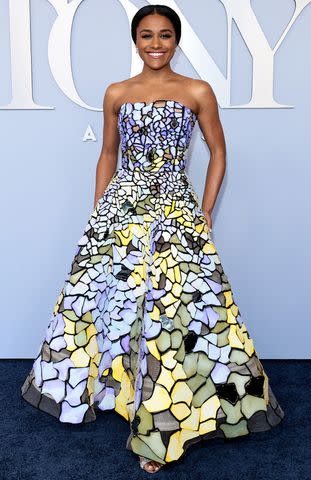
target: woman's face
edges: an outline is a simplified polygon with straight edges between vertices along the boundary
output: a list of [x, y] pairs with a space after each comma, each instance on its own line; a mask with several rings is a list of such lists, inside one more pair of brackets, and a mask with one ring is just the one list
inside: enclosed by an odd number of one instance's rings
[[176, 46], [176, 39], [174, 27], [170, 20], [165, 16], [157, 14], [151, 14], [144, 17], [139, 23], [137, 28], [136, 45], [139, 54], [145, 64], [154, 69], [160, 69], [170, 61], [174, 54]]

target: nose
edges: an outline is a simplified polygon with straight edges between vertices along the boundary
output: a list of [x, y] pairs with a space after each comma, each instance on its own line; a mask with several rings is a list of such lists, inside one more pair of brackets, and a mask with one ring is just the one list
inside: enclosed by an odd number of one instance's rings
[[156, 36], [154, 36], [152, 42], [151, 46], [152, 46], [153, 49], [159, 49], [159, 48], [161, 44], [161, 43], [160, 39]]

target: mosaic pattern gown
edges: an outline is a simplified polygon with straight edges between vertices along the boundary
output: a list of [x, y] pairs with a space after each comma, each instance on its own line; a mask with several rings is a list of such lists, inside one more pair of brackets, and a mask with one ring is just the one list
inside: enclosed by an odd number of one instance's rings
[[70, 270], [54, 307], [47, 330], [30, 372], [21, 388], [21, 396], [32, 405], [64, 422], [75, 424], [95, 421], [97, 411], [114, 410], [129, 422], [129, 436], [125, 447], [135, 453], [165, 464], [179, 459], [194, 442], [215, 437], [230, 438], [270, 429], [281, 422], [284, 412], [276, 400], [233, 295], [230, 283], [224, 271], [196, 193], [185, 170], [188, 148], [197, 117], [194, 111], [178, 101], [161, 99], [151, 102], [124, 102], [119, 110], [118, 127], [121, 142], [122, 164], [116, 171], [104, 193], [97, 203], [78, 242]]

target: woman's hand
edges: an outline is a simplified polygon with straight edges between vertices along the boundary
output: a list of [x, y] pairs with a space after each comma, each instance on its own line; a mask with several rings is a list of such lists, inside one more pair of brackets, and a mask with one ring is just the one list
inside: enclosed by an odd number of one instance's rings
[[211, 211], [202, 209], [202, 211], [206, 220], [209, 230], [212, 231], [212, 220]]

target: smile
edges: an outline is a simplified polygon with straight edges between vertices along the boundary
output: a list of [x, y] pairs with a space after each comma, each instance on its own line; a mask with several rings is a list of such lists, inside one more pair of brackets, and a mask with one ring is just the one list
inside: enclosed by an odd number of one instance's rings
[[148, 55], [152, 57], [153, 58], [158, 58], [164, 55], [164, 52], [148, 52]]

